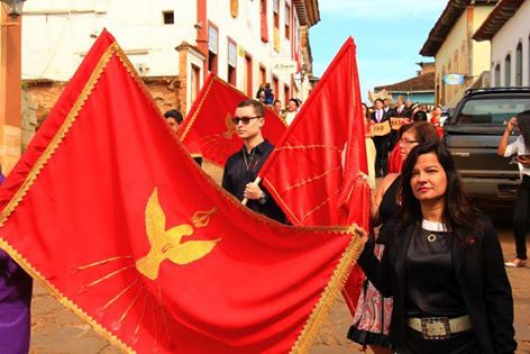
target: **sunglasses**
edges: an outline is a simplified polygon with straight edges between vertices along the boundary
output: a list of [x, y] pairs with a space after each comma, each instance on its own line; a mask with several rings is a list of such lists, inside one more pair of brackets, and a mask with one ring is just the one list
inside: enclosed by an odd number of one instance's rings
[[248, 125], [250, 121], [250, 120], [254, 119], [261, 118], [261, 116], [256, 116], [254, 117], [236, 117], [232, 118], [232, 121], [234, 125], [238, 125], [240, 121], [243, 125]]

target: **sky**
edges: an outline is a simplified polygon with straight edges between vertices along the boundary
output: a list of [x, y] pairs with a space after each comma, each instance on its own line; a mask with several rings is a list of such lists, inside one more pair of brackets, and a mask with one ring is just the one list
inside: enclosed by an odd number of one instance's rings
[[430, 31], [447, 5], [448, 0], [320, 0], [319, 5], [321, 21], [310, 29], [310, 42], [313, 59], [313, 73], [320, 77], [323, 73], [348, 36], [352, 36], [357, 46], [357, 60], [363, 101], [367, 101], [367, 92], [377, 86], [395, 83], [414, 77], [421, 68], [415, 63], [424, 62], [433, 62], [435, 57], [423, 57], [418, 53], [427, 39]]

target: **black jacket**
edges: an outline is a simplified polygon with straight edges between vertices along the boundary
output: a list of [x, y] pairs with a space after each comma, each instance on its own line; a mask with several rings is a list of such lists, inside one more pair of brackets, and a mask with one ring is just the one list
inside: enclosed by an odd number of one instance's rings
[[[386, 112], [383, 109], [383, 114], [381, 122], [383, 122], [389, 120], [391, 116], [391, 110], [390, 110]], [[370, 116], [371, 120], [375, 122], [376, 123], [378, 123], [376, 117], [376, 111], [373, 111]]]
[[392, 112], [391, 116], [394, 117], [407, 118], [411, 118], [411, 110], [406, 108], [404, 105], [400, 113], [398, 107], [395, 107], [392, 111]]
[[[480, 344], [485, 353], [491, 354], [508, 353], [514, 353], [518, 344], [514, 341], [513, 314], [513, 302], [510, 284], [505, 270], [502, 252], [495, 229], [487, 218], [479, 218], [480, 230], [473, 236], [465, 247], [459, 242], [453, 242], [452, 249], [452, 255], [456, 276], [473, 326]], [[405, 267], [407, 252], [412, 236], [419, 227], [414, 225], [408, 227], [398, 235], [392, 235], [388, 238], [381, 264], [375, 257], [373, 251], [373, 244], [368, 244], [358, 261], [368, 278], [385, 297], [393, 296], [393, 310], [390, 328], [390, 336], [392, 344], [396, 347], [406, 348], [405, 295], [405, 289], [407, 285]]]

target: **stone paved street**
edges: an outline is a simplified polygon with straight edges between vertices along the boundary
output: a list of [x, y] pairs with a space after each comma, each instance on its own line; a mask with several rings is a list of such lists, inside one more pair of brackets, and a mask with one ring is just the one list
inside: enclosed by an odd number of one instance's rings
[[[37, 285], [35, 290], [32, 326], [33, 324], [33, 333], [31, 349], [31, 354], [111, 354], [120, 352], [92, 330], [89, 325], [85, 323], [63, 307], [43, 289]], [[322, 328], [320, 334], [315, 343], [311, 354], [349, 354], [361, 352], [361, 347], [348, 341], [345, 336], [350, 324], [351, 319], [347, 307], [340, 298], [333, 308], [328, 319]], [[519, 343], [518, 353], [530, 353], [530, 267], [522, 269], [507, 269], [512, 284], [515, 301], [515, 306], [517, 339]], [[505, 229], [501, 231], [501, 236], [504, 252], [507, 258], [511, 257], [514, 251], [510, 232]]]

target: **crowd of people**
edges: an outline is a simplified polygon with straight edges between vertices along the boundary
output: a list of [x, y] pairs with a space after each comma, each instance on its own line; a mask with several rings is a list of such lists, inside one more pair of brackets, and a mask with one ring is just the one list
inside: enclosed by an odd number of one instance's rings
[[256, 94], [256, 100], [262, 104], [271, 107], [278, 116], [283, 119], [287, 126], [291, 125], [299, 111], [302, 104], [301, 100], [297, 98], [292, 98], [288, 100], [284, 108], [281, 101], [277, 99], [275, 94], [271, 87], [271, 83], [266, 83], [262, 85], [261, 84]]
[[[371, 182], [372, 196], [370, 205], [371, 227], [359, 237], [366, 243], [358, 262], [367, 277], [360, 296], [352, 325], [347, 335], [352, 341], [371, 346], [375, 353], [514, 353], [517, 347], [513, 323], [513, 297], [504, 265], [519, 267], [526, 265], [525, 227], [529, 212], [530, 172], [530, 111], [521, 113], [510, 121], [499, 144], [498, 154], [505, 156], [517, 155], [523, 182], [517, 200], [514, 230], [516, 234], [517, 258], [505, 264], [497, 234], [489, 219], [473, 208], [462, 187], [462, 183], [451, 155], [441, 142], [440, 107], [431, 109], [430, 120], [422, 108], [414, 106], [398, 97], [396, 107], [391, 107], [382, 100], [376, 100], [372, 109], [363, 103], [367, 156], [372, 171]], [[248, 208], [281, 222], [286, 222], [285, 216], [265, 187], [255, 182], [256, 177], [274, 147], [261, 133], [265, 123], [265, 105], [258, 100], [248, 99], [240, 103], [234, 111], [232, 121], [242, 142], [242, 148], [227, 159], [221, 185], [239, 200], [248, 199]], [[29, 297], [20, 296], [20, 289], [8, 286], [18, 268], [5, 253], [0, 252], [0, 264], [4, 270], [0, 279], [0, 336], [21, 339], [11, 342], [14, 353], [27, 353], [29, 333]], [[176, 133], [182, 122], [182, 113], [171, 109], [165, 115], [169, 127]], [[509, 145], [508, 140], [517, 125], [522, 135]], [[300, 102], [292, 100], [288, 103], [293, 111], [299, 108]], [[384, 177], [375, 190], [375, 177]], [[277, 100], [268, 101], [276, 108]], [[376, 237], [374, 229], [380, 226]]]
[[[384, 177], [390, 172], [394, 172], [400, 168], [400, 154], [396, 145], [399, 127], [416, 122], [429, 122], [435, 129], [440, 138], [443, 134], [443, 130], [440, 119], [443, 110], [438, 106], [433, 107], [430, 112], [427, 112], [427, 106], [420, 104], [413, 104], [410, 100], [405, 101], [403, 96], [398, 96], [395, 105], [391, 106], [389, 99], [376, 99], [372, 107], [370, 107], [363, 103], [363, 113], [365, 120], [367, 138], [372, 139], [376, 150], [374, 166], [375, 178]], [[393, 156], [395, 159], [388, 159]], [[370, 166], [372, 165], [371, 159]]]
[[[361, 239], [367, 244], [358, 262], [367, 276], [348, 336], [352, 341], [371, 346], [375, 353], [514, 353], [517, 347], [513, 322], [513, 301], [510, 283], [506, 273], [501, 246], [491, 221], [473, 207], [462, 187], [462, 183], [451, 155], [441, 142], [439, 124], [440, 111], [438, 107], [431, 110], [431, 118], [407, 108], [399, 98], [398, 105], [392, 110], [384, 111], [384, 101], [375, 101], [373, 113], [363, 104], [363, 113], [366, 120], [366, 136], [367, 150], [387, 153], [393, 143], [399, 153], [399, 168], [391, 173], [383, 170], [382, 155], [377, 165], [372, 155], [373, 165], [380, 168], [380, 175], [386, 175], [372, 196], [371, 204], [372, 228]], [[277, 209], [265, 188], [252, 181], [273, 147], [262, 135], [261, 129], [266, 123], [259, 102], [250, 100], [239, 104], [234, 117], [237, 134], [243, 141], [243, 148], [228, 160], [222, 185], [239, 199], [247, 198], [255, 203], [248, 205], [254, 210], [281, 221], [275, 213]], [[401, 119], [399, 129], [395, 133], [390, 127], [374, 145], [372, 125], [388, 121], [390, 117]], [[520, 146], [514, 143], [507, 149], [513, 152]], [[381, 225], [378, 236], [374, 236], [374, 227]], [[259, 207], [271, 202], [268, 208]]]

